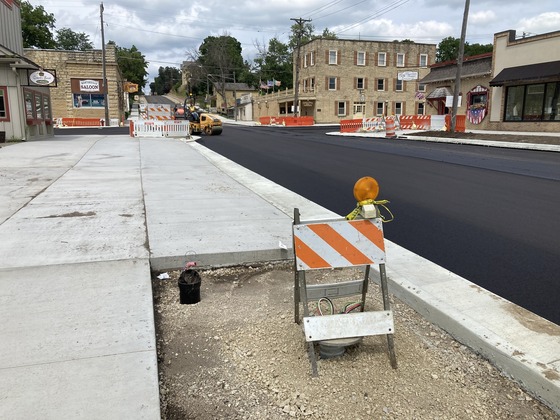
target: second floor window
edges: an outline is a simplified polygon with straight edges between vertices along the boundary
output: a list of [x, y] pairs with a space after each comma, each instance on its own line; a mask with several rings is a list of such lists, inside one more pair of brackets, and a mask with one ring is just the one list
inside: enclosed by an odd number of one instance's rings
[[310, 66], [314, 66], [315, 64], [315, 51], [311, 51], [310, 54]]
[[403, 91], [403, 81], [398, 79], [396, 80], [395, 91]]
[[420, 67], [425, 68], [428, 66], [428, 55], [426, 54], [420, 54], [419, 59], [419, 65]]
[[378, 55], [378, 66], [386, 66], [386, 58], [387, 56], [385, 52], [379, 52]]
[[366, 62], [366, 53], [364, 52], [357, 52], [356, 60], [356, 64], [359, 66], [365, 66]]
[[336, 82], [337, 78], [335, 77], [329, 77], [328, 80], [328, 89], [331, 90], [335, 90], [337, 89], [337, 85]]
[[365, 79], [361, 77], [357, 77], [359, 78], [356, 78], [356, 89], [365, 89]]
[[403, 53], [398, 53], [397, 55], [397, 59], [396, 66], [399, 67], [404, 67], [405, 65], [405, 54]]
[[336, 65], [337, 63], [337, 50], [329, 50], [329, 64], [332, 65]]
[[384, 79], [377, 79], [377, 90], [380, 91], [384, 91], [385, 89], [385, 83]]

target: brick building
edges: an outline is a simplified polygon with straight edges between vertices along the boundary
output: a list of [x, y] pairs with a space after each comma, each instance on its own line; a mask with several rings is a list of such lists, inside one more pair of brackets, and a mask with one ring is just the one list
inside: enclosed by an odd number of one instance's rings
[[493, 78], [489, 83], [492, 88], [491, 95], [490, 120], [488, 128], [495, 130], [560, 132], [560, 31], [552, 32], [533, 36], [517, 38], [514, 29], [494, 34]]
[[[70, 51], [35, 49], [24, 49], [25, 56], [46, 68], [56, 69], [57, 79], [57, 87], [51, 89], [52, 114], [54, 118], [105, 118], [105, 111], [102, 62], [102, 50]], [[106, 66], [108, 109], [111, 125], [116, 125], [123, 120], [125, 109], [125, 97], [123, 89], [123, 79], [117, 64], [116, 48], [114, 44], [106, 44]]]
[[[489, 85], [492, 75], [492, 52], [464, 58], [462, 67], [460, 96], [461, 100], [457, 110], [457, 115], [466, 115], [466, 129], [485, 129], [488, 123]], [[434, 64], [430, 68], [430, 73], [420, 81], [426, 85], [426, 115], [445, 115], [451, 113], [452, 102], [455, 86], [457, 67], [457, 60], [453, 60]]]
[[[342, 119], [349, 119], [384, 115], [424, 114], [425, 102], [418, 93], [423, 92], [424, 86], [417, 81], [429, 73], [428, 66], [435, 61], [436, 45], [394, 41], [390, 42], [334, 39], [315, 39], [301, 46], [300, 52], [298, 101], [300, 116], [313, 116], [315, 123], [337, 123]], [[254, 110], [255, 120], [262, 116], [277, 116], [293, 114], [294, 90], [289, 89], [271, 94], [261, 96], [256, 99]], [[294, 51], [294, 76], [297, 57]]]

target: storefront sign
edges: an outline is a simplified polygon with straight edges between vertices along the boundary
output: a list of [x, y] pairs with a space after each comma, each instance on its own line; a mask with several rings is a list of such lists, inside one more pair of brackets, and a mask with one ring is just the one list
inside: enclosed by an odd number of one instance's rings
[[54, 75], [47, 71], [43, 70], [39, 70], [34, 72], [29, 75], [29, 79], [32, 84], [41, 85], [45, 86], [50, 84], [54, 82], [56, 78], [55, 77]]
[[79, 83], [79, 87], [80, 91], [85, 92], [99, 92], [100, 90], [100, 85], [99, 81], [88, 79], [86, 80], [80, 80]]
[[418, 72], [412, 71], [405, 71], [403, 72], [398, 72], [398, 80], [406, 81], [410, 81], [417, 80], [418, 78]]

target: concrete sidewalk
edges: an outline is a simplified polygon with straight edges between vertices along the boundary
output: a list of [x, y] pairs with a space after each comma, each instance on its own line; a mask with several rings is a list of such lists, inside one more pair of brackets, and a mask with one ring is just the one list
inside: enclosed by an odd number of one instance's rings
[[[147, 139], [102, 136], [68, 137], [17, 144], [0, 150], [0, 315], [4, 321], [0, 327], [0, 396], [0, 418], [156, 419], [160, 417], [155, 332], [152, 303], [150, 271], [181, 267], [189, 259], [206, 267], [291, 258], [292, 209], [298, 206], [305, 220], [340, 217], [192, 142], [169, 139]], [[560, 413], [560, 328], [387, 241], [387, 265], [391, 292], [464, 343], [474, 348]]]

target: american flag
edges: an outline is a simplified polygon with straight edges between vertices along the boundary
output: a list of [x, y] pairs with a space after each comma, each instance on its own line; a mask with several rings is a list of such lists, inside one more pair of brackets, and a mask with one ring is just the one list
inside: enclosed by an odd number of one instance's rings
[[473, 124], [480, 124], [485, 117], [486, 113], [486, 108], [480, 108], [472, 110], [467, 110], [467, 117], [469, 121]]

